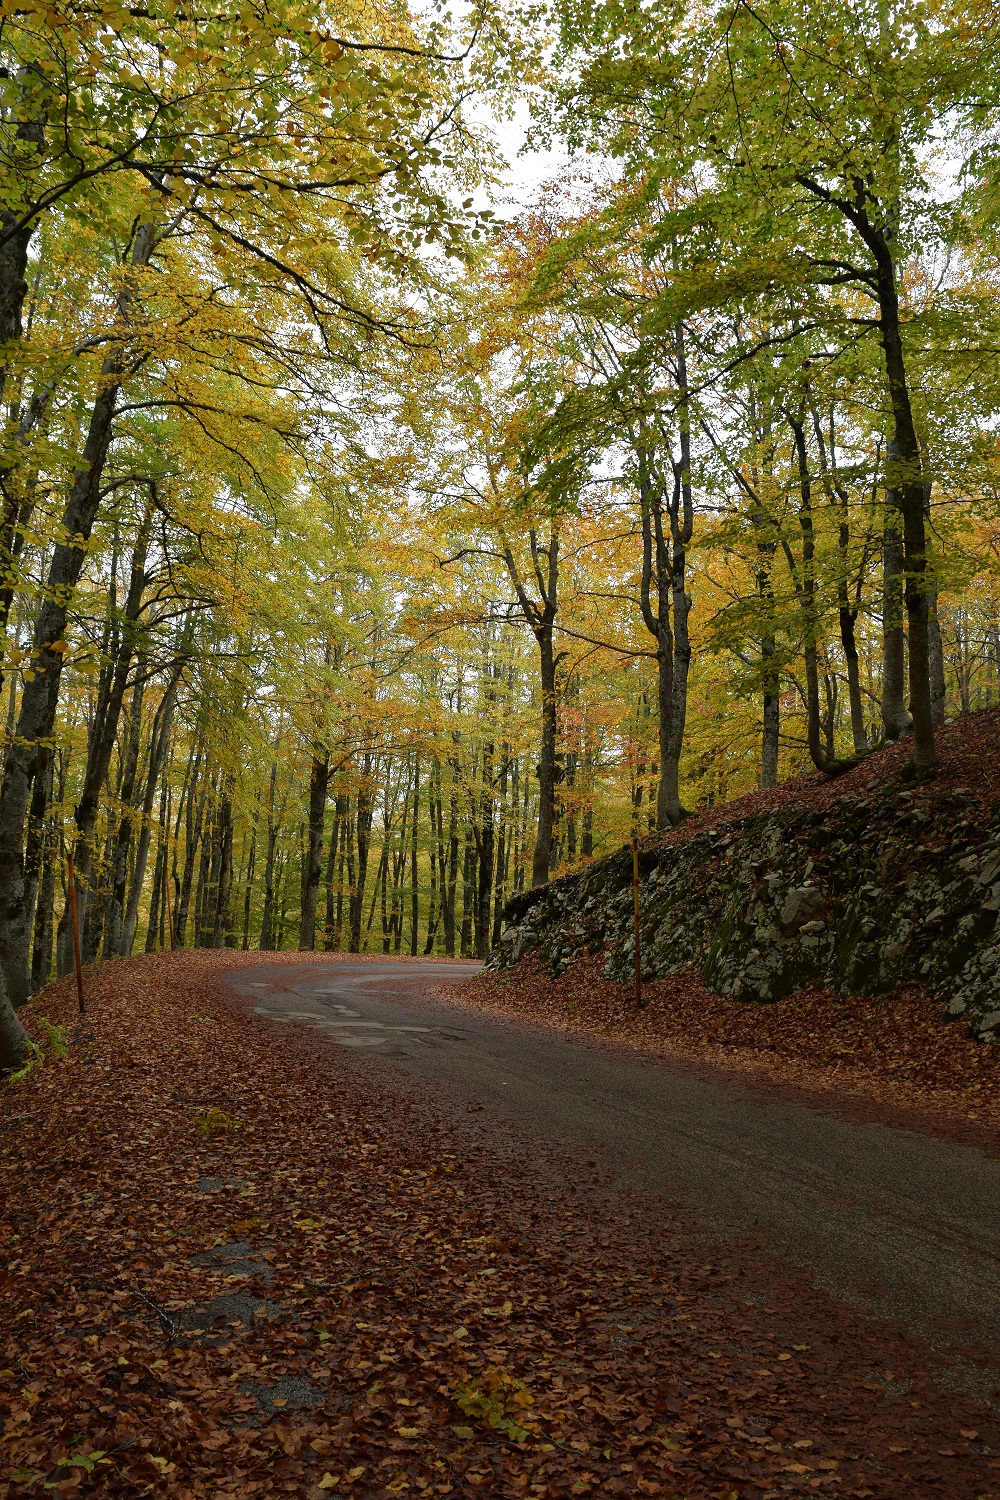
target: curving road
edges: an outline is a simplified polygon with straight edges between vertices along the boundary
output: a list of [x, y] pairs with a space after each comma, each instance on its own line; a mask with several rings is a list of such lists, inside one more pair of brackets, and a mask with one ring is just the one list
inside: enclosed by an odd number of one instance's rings
[[655, 1189], [691, 1203], [719, 1233], [761, 1235], [773, 1253], [810, 1272], [818, 1284], [879, 1314], [897, 1317], [930, 1342], [950, 1350], [947, 1383], [995, 1401], [1000, 1385], [1000, 1163], [975, 1150], [879, 1124], [850, 1122], [755, 1090], [698, 1080], [655, 1060], [493, 1018], [435, 995], [436, 988], [469, 977], [470, 964], [385, 962], [302, 964], [239, 971], [226, 981], [269, 1019], [322, 1032], [332, 1044], [373, 1052], [407, 1071], [451, 1084], [468, 1101], [481, 1103], [546, 1137], [569, 1140], [603, 1151], [603, 1159], [624, 1183]]

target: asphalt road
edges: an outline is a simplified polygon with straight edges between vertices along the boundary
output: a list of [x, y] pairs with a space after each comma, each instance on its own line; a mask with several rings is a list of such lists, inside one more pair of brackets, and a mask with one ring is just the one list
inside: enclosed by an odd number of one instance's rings
[[650, 1188], [692, 1204], [715, 1230], [726, 1235], [758, 1234], [776, 1255], [808, 1271], [817, 1283], [852, 1302], [901, 1320], [937, 1347], [982, 1346], [978, 1361], [952, 1354], [948, 1382], [982, 1397], [1000, 1386], [1000, 1163], [975, 1150], [880, 1124], [854, 1122], [753, 1090], [696, 1079], [660, 1061], [556, 1036], [540, 1028], [498, 1021], [471, 1008], [434, 997], [434, 988], [469, 977], [469, 964], [387, 962], [304, 964], [246, 970], [227, 977], [233, 988], [254, 998], [260, 1015], [320, 1031], [334, 1044], [373, 1052], [410, 1072], [442, 1081], [548, 1139], [568, 1140], [602, 1151], [602, 1159], [624, 1184]]

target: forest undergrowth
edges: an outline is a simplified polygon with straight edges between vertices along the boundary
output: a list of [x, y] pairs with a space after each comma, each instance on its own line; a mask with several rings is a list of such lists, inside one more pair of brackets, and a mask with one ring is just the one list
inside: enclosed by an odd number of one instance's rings
[[659, 1495], [732, 1500], [763, 1496], [1000, 1497], [1000, 1434], [994, 1413], [934, 1384], [935, 1357], [895, 1326], [870, 1322], [746, 1242], [718, 1244], [686, 1209], [611, 1187], [601, 1165], [583, 1151], [550, 1147], [450, 1089], [247, 1014], [218, 985], [224, 971], [291, 956], [198, 951], [112, 962], [88, 974], [88, 1014], [76, 1017], [73, 987], [64, 980], [28, 1008], [29, 1025], [41, 1039], [40, 1015], [68, 1031], [70, 1049], [0, 1096], [4, 1260], [0, 1261], [0, 1404], [5, 1410], [0, 1495], [167, 1495], [179, 1500], [288, 1494], [305, 1497]]

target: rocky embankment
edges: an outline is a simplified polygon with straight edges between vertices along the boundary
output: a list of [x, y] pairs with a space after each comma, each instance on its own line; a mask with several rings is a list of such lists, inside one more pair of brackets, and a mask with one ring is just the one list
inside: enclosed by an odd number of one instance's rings
[[[641, 955], [644, 978], [652, 980], [694, 966], [712, 990], [746, 1001], [773, 1002], [818, 981], [840, 996], [883, 993], [904, 982], [924, 981], [941, 1003], [944, 1017], [962, 1018], [982, 1042], [1000, 1042], [1000, 810], [985, 805], [976, 790], [932, 784], [925, 788], [880, 787], [873, 796], [824, 789], [820, 807], [791, 788], [771, 806], [727, 818], [725, 824], [701, 827], [697, 818], [640, 852]], [[628, 982], [634, 970], [632, 851], [626, 848], [590, 867], [514, 898], [506, 909], [507, 925], [489, 967], [507, 969], [528, 953], [537, 951], [553, 976], [563, 973], [583, 954], [607, 951], [606, 978]]]

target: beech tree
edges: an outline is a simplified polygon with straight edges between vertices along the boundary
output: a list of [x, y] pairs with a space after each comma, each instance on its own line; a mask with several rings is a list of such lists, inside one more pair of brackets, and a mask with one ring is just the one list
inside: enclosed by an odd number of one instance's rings
[[838, 322], [877, 338], [882, 354], [886, 415], [890, 440], [887, 503], [900, 513], [914, 771], [928, 774], [936, 764], [927, 570], [926, 467], [912, 395], [913, 350], [926, 323], [926, 311], [907, 298], [903, 276], [908, 259], [940, 243], [949, 211], [927, 187], [928, 161], [941, 132], [954, 138], [954, 119], [982, 108], [990, 30], [987, 8], [944, 0], [917, 9], [878, 2], [806, 8], [779, 0], [760, 7], [738, 1], [691, 15], [682, 5], [636, 6], [612, 2], [556, 10], [561, 26], [562, 64], [582, 79], [558, 95], [553, 116], [572, 144], [587, 144], [622, 158], [631, 177], [655, 195], [664, 179], [690, 181], [694, 203], [658, 217], [653, 244], [702, 238], [706, 253], [677, 278], [665, 315], [729, 299], [767, 319], [768, 307], [793, 305], [799, 322], [822, 328]]

